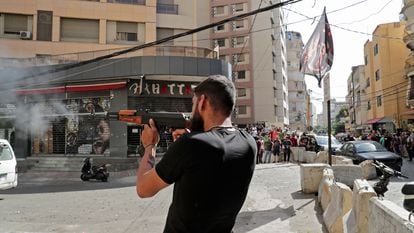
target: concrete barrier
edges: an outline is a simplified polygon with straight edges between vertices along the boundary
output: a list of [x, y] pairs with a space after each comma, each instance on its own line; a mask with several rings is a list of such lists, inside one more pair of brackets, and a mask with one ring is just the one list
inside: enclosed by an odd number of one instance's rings
[[304, 159], [306, 163], [314, 163], [316, 156], [316, 152], [312, 151], [305, 151], [304, 155]]
[[301, 188], [303, 193], [314, 193], [318, 192], [320, 182], [321, 182], [323, 172], [324, 171], [322, 170], [330, 166], [326, 164], [301, 164], [300, 166]]
[[332, 156], [332, 164], [353, 164], [353, 161], [350, 159], [343, 156]]
[[364, 233], [368, 232], [369, 203], [370, 198], [376, 196], [375, 192], [371, 186], [366, 180], [356, 179], [354, 182], [352, 200], [352, 209], [345, 215], [343, 219], [344, 225], [344, 233]]
[[304, 147], [293, 147], [291, 148], [292, 154], [292, 160], [296, 162], [299, 162], [299, 157], [302, 156], [300, 155], [304, 153], [305, 149]]
[[334, 179], [334, 174], [332, 169], [330, 168], [325, 168], [323, 171], [322, 179], [319, 185], [318, 194], [318, 202], [321, 206], [323, 211], [325, 211], [327, 207], [331, 200], [331, 186], [333, 185]]
[[369, 203], [370, 209], [368, 221], [368, 233], [388, 233], [392, 232], [405, 233], [410, 233], [414, 232], [414, 224], [408, 221], [409, 212], [393, 203], [387, 200], [379, 200], [377, 197], [371, 198]]
[[338, 182], [344, 183], [345, 184], [352, 188], [355, 180], [358, 179], [363, 179], [363, 176], [362, 169], [359, 165], [341, 164], [333, 164], [332, 167], [334, 173], [335, 179]]
[[359, 164], [361, 166], [363, 174], [364, 179], [368, 180], [375, 179], [377, 176], [376, 169], [374, 165], [372, 165], [372, 160], [366, 160]]
[[331, 186], [332, 194], [332, 199], [323, 215], [324, 222], [328, 232], [332, 233], [336, 233], [343, 232], [343, 218], [346, 213], [352, 208], [352, 192], [350, 188], [346, 185], [342, 183], [337, 182]]
[[318, 152], [314, 161], [316, 163], [328, 163], [329, 161], [329, 155], [327, 151], [322, 151]]

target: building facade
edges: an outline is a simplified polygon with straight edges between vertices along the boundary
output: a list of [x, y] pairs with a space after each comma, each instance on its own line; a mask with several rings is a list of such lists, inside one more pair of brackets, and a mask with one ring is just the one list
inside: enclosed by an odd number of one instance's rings
[[294, 130], [306, 131], [307, 126], [311, 125], [310, 116], [308, 120], [308, 115], [313, 115], [312, 108], [308, 106], [307, 99], [307, 89], [305, 81], [305, 76], [299, 69], [300, 59], [304, 44], [303, 43], [301, 35], [299, 32], [288, 31], [286, 34], [287, 36], [286, 40], [287, 60], [288, 81], [289, 113], [289, 127]]
[[408, 123], [412, 122], [412, 116], [404, 114], [410, 109], [407, 106], [408, 79], [404, 69], [409, 52], [406, 48], [402, 40], [389, 38], [402, 38], [404, 34], [405, 22], [396, 22], [394, 23], [382, 24], [377, 26], [373, 33], [373, 37], [371, 41], [367, 41], [364, 46], [365, 74], [365, 96], [363, 106], [367, 107], [367, 119], [366, 124], [371, 125], [372, 129], [385, 129], [392, 132], [397, 128], [404, 128]]
[[[162, 45], [138, 50], [109, 59], [105, 59], [85, 65], [81, 63], [128, 48], [161, 39], [196, 27], [209, 21], [211, 15], [203, 13], [209, 3], [205, 1], [164, 0], [160, 1], [150, 0], [118, 0], [74, 1], [70, 0], [14, 1], [0, 1], [0, 80], [8, 85], [2, 85], [0, 95], [4, 97], [0, 107], [0, 136], [8, 139], [14, 144], [19, 144], [15, 149], [17, 157], [61, 155], [101, 155], [113, 157], [123, 157], [136, 154], [139, 143], [140, 127], [135, 125], [107, 118], [106, 113], [128, 108], [144, 112], [191, 112], [192, 87], [212, 74], [221, 74], [231, 78], [231, 67], [229, 63], [218, 59], [218, 54], [210, 49], [197, 47], [198, 38], [201, 34], [194, 34], [168, 42]], [[166, 131], [161, 142], [163, 148], [168, 146], [169, 140]], [[168, 130], [167, 124], [164, 129]]]
[[367, 120], [367, 109], [365, 105], [364, 107], [366, 97], [365, 92], [366, 84], [365, 72], [365, 68], [363, 64], [358, 66], [353, 66], [350, 74], [347, 81], [348, 85], [348, 93], [346, 97], [348, 105], [349, 120], [350, 120], [346, 129], [349, 132], [359, 135], [370, 130], [370, 126], [365, 124]]
[[[283, 26], [283, 13], [281, 9], [275, 9], [242, 20], [228, 23], [219, 26], [211, 30], [210, 39], [211, 37], [213, 47], [219, 46], [220, 58], [225, 60], [232, 64], [233, 74], [233, 79], [238, 90], [237, 105], [237, 113], [234, 120], [237, 124], [242, 125], [258, 123], [263, 123], [280, 127], [289, 125], [288, 89], [287, 80], [286, 52], [285, 43], [285, 29]], [[250, 11], [269, 4], [273, 4], [280, 1], [240, 0], [236, 2], [227, 0], [215, 0], [211, 2], [211, 22], [216, 22], [225, 18]]]

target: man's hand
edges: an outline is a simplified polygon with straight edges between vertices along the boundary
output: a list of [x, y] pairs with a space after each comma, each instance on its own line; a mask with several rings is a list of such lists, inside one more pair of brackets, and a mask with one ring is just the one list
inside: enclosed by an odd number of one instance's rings
[[172, 134], [173, 140], [174, 142], [184, 134], [187, 133], [191, 132], [190, 131], [189, 129], [177, 129], [173, 131]]
[[156, 147], [155, 146], [159, 143], [160, 138], [159, 133], [156, 127], [153, 119], [149, 119], [149, 124], [145, 124], [144, 126], [144, 130], [142, 132], [141, 141], [145, 149], [146, 148], [152, 146]]

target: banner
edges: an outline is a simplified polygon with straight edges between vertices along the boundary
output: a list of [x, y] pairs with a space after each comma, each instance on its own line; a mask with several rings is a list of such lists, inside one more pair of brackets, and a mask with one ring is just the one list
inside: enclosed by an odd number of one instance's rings
[[319, 22], [310, 38], [305, 46], [301, 56], [300, 63], [300, 71], [306, 74], [314, 76], [318, 81], [319, 88], [321, 86], [321, 81], [331, 68], [333, 63], [333, 56], [334, 54], [333, 41], [329, 23], [326, 14], [326, 10], [325, 7]]

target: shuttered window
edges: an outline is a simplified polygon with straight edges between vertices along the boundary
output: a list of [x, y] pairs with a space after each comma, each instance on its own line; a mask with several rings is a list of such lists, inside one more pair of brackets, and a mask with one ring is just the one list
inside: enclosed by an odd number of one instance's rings
[[118, 40], [129, 41], [137, 41], [137, 32], [138, 30], [137, 23], [123, 22], [116, 22], [117, 31], [117, 35], [116, 39]]
[[28, 25], [27, 27], [28, 21], [28, 16], [24, 15], [14, 14], [4, 14], [4, 33], [7, 34], [20, 34], [20, 31], [27, 31]]
[[69, 18], [61, 18], [61, 41], [69, 41], [92, 42], [99, 42], [99, 21], [97, 20], [74, 19]]

